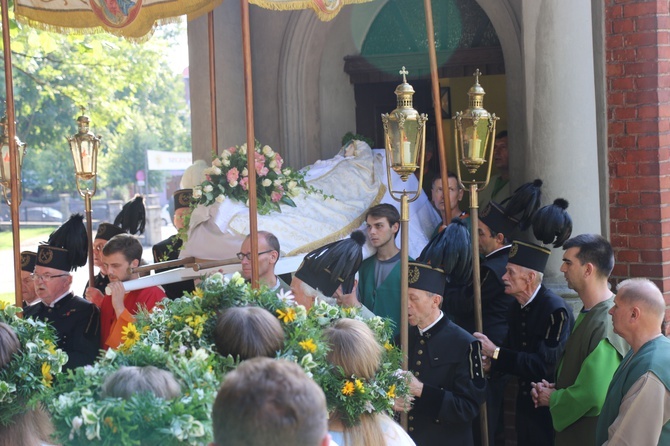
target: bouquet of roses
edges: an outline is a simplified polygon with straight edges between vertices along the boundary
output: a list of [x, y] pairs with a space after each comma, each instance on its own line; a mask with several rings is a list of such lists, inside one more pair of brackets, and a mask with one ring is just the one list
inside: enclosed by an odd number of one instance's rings
[[[304, 172], [283, 168], [283, 158], [268, 145], [263, 146], [256, 140], [254, 158], [254, 167], [256, 175], [257, 209], [260, 214], [267, 214], [272, 211], [281, 211], [279, 204], [282, 203], [293, 207], [297, 207], [291, 197], [297, 196], [299, 187], [309, 193], [319, 193], [316, 189], [306, 184]], [[220, 155], [214, 157], [211, 167], [205, 169], [206, 180], [201, 185], [194, 188], [193, 195], [198, 204], [209, 205], [223, 202], [226, 197], [249, 205], [249, 170], [247, 160], [247, 144], [243, 145], [224, 149]]]

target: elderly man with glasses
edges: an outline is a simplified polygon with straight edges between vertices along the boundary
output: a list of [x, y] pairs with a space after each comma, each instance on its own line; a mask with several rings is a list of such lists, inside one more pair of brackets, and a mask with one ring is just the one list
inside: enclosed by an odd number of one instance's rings
[[[275, 274], [275, 267], [280, 255], [280, 245], [276, 236], [270, 232], [264, 231], [258, 231], [258, 259], [259, 273], [258, 271], [259, 284], [264, 285], [275, 291], [283, 290], [285, 292], [289, 292], [291, 287]], [[246, 281], [251, 281], [251, 243], [250, 236], [246, 236], [237, 255], [242, 265], [242, 275]]]

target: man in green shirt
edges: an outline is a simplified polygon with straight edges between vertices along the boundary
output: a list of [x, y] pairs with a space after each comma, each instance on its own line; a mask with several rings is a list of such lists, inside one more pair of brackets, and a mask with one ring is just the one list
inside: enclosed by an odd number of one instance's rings
[[549, 406], [556, 435], [556, 446], [594, 445], [597, 421], [607, 393], [607, 389], [614, 373], [629, 348], [628, 344], [614, 332], [608, 312], [613, 305], [614, 296], [608, 286], [608, 278], [614, 266], [614, 255], [610, 243], [601, 236], [593, 234], [582, 234], [567, 241], [563, 246], [565, 251], [561, 268], [569, 287], [577, 292], [583, 305], [558, 366], [556, 383], [549, 383], [545, 380], [533, 384], [532, 396], [536, 407]]

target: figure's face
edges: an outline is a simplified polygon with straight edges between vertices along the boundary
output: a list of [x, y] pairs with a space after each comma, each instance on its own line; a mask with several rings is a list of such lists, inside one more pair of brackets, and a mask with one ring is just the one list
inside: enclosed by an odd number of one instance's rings
[[22, 290], [22, 300], [29, 304], [37, 299], [35, 288], [35, 284], [32, 276], [30, 272], [25, 271], [21, 270]]
[[[452, 212], [457, 209], [460, 201], [463, 197], [463, 190], [459, 188], [458, 182], [456, 178], [448, 177], [449, 201]], [[432, 199], [435, 206], [440, 212], [444, 212], [444, 193], [441, 179], [437, 179], [433, 182], [432, 193]]]
[[102, 250], [107, 242], [107, 240], [102, 239], [94, 239], [92, 246], [93, 246], [93, 251], [94, 265], [100, 268], [102, 273], [106, 274], [104, 270], [103, 272]]
[[494, 149], [494, 164], [499, 171], [506, 171], [509, 169], [508, 164], [509, 153], [508, 152], [508, 140], [507, 136], [495, 140]]
[[395, 235], [399, 228], [399, 223], [396, 223], [391, 227], [387, 218], [383, 217], [375, 218], [377, 217], [368, 216], [366, 221], [368, 237], [372, 246], [378, 249], [390, 243], [395, 244]]
[[582, 265], [580, 260], [577, 257], [580, 251], [579, 247], [568, 248], [564, 253], [560, 270], [563, 273], [569, 288], [577, 291], [583, 288], [585, 277], [586, 265]]
[[[261, 278], [270, 276], [270, 275], [274, 276], [274, 267], [278, 259], [279, 253], [270, 247], [264, 236], [258, 236], [258, 254], [259, 277]], [[248, 236], [243, 242], [240, 249], [240, 253], [247, 255], [241, 260], [242, 270], [242, 275], [246, 281], [251, 280], [252, 271], [250, 258], [251, 250], [251, 242]], [[265, 284], [269, 286], [273, 286], [276, 284]]]
[[313, 306], [313, 299], [305, 294], [301, 286], [303, 281], [297, 277], [294, 276], [291, 282], [291, 289], [294, 299], [296, 303], [303, 306], [308, 310]]
[[189, 207], [183, 207], [185, 208], [180, 208], [175, 210], [173, 218], [173, 223], [177, 230], [182, 229], [185, 225], [184, 218], [188, 215], [190, 214], [191, 210]]
[[525, 269], [518, 265], [508, 263], [506, 267], [506, 272], [502, 278], [505, 288], [505, 293], [511, 295], [515, 296], [525, 290], [530, 280], [530, 274]]
[[131, 279], [131, 275], [130, 268], [134, 268], [139, 265], [139, 261], [136, 259], [129, 262], [123, 254], [122, 252], [116, 252], [107, 256], [103, 255], [103, 262], [107, 270], [107, 273], [110, 281], [126, 281]]
[[486, 224], [479, 220], [478, 232], [479, 238], [478, 236], [479, 253], [485, 256], [489, 254], [502, 246], [498, 241], [496, 237], [491, 235], [491, 230]]
[[439, 310], [439, 296], [434, 295], [426, 291], [413, 288], [408, 288], [408, 321], [410, 325], [423, 328], [431, 324], [435, 319]]
[[72, 277], [69, 272], [37, 265], [35, 268], [35, 278], [34, 282], [36, 295], [46, 304], [50, 304], [56, 299], [69, 291], [72, 281]]
[[613, 331], [620, 336], [624, 338], [628, 319], [632, 312], [631, 306], [623, 300], [621, 292], [614, 296], [614, 306], [607, 312], [611, 315], [613, 327]]

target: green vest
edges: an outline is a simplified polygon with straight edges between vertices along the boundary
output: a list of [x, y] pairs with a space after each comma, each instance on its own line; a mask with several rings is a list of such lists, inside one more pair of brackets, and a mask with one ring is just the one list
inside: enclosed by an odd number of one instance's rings
[[372, 256], [363, 262], [359, 270], [359, 283], [358, 288], [362, 303], [373, 313], [378, 316], [391, 319], [394, 323], [393, 337], [399, 335], [400, 315], [400, 277], [401, 261], [398, 261], [386, 278], [378, 288], [375, 287], [375, 271], [376, 257]]
[[[623, 358], [630, 348], [624, 339], [614, 333], [612, 323], [608, 313], [609, 309], [613, 306], [613, 295], [612, 297], [596, 305], [584, 315], [583, 319], [576, 326], [568, 339], [560, 365], [556, 383], [556, 389], [564, 389], [573, 385], [578, 377], [583, 361], [592, 353], [603, 339], [607, 339]], [[570, 446], [578, 444], [594, 444], [598, 416], [589, 416], [581, 418], [560, 432], [556, 432], [555, 442], [557, 446], [566, 445]]]
[[[658, 337], [644, 344], [637, 353], [631, 351], [624, 357], [611, 382], [606, 399], [599, 417], [596, 434], [596, 445], [602, 445], [608, 438], [608, 427], [613, 424], [619, 413], [619, 409], [623, 398], [637, 380], [649, 371], [653, 372], [665, 386], [667, 390], [670, 389], [670, 347], [670, 340], [663, 335]], [[662, 429], [658, 445], [670, 445], [670, 423], [666, 423]]]

